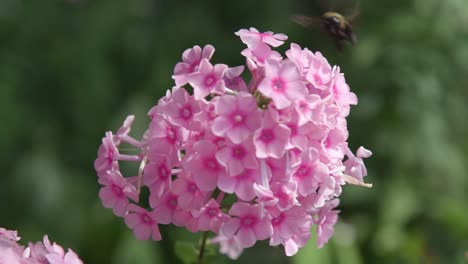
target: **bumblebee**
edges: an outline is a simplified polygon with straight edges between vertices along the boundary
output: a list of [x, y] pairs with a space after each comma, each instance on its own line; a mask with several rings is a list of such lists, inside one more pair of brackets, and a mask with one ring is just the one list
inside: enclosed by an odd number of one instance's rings
[[357, 43], [357, 39], [356, 35], [353, 30], [350, 22], [357, 16], [358, 13], [357, 4], [353, 15], [346, 17], [337, 12], [331, 11], [326, 12], [322, 14], [320, 18], [318, 18], [302, 15], [294, 15], [291, 17], [292, 21], [306, 28], [310, 28], [319, 23], [323, 29], [330, 37], [334, 42], [338, 50], [342, 52], [344, 44], [347, 41], [354, 45]]

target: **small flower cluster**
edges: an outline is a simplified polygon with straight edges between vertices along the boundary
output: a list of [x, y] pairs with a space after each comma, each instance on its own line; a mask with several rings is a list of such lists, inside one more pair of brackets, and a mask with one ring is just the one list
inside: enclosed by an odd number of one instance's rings
[[70, 248], [66, 253], [63, 248], [55, 243], [51, 244], [46, 234], [43, 238], [43, 242], [32, 243], [30, 242], [26, 248], [16, 242], [20, 240], [16, 231], [10, 231], [0, 227], [0, 264], [83, 264], [83, 263], [76, 254]]
[[[95, 167], [102, 187], [99, 194], [104, 206], [112, 209], [117, 216], [123, 217], [138, 239], [161, 240], [158, 224], [173, 224], [193, 232], [210, 230], [217, 235], [210, 242], [220, 243], [222, 252], [236, 259], [244, 248], [252, 247], [259, 240], [269, 239], [270, 246], [283, 245], [288, 256], [294, 255], [309, 240], [311, 229], [315, 224], [319, 248], [332, 236], [337, 217], [341, 186], [347, 183], [367, 186], [362, 179], [367, 174], [363, 159], [370, 156], [371, 152], [361, 147], [354, 156], [347, 144], [348, 133], [346, 120], [351, 106], [357, 104], [357, 96], [351, 92], [339, 67], [332, 67], [319, 52], [314, 53], [293, 43], [284, 57], [272, 48], [280, 46], [287, 39], [286, 35], [269, 32], [261, 33], [252, 28], [236, 33], [248, 47], [240, 53], [246, 58], [246, 65], [252, 76], [247, 84], [243, 76], [244, 66], [231, 67], [210, 62], [214, 52], [213, 46], [194, 47], [185, 51], [174, 69], [175, 86], [149, 111], [150, 125], [140, 141], [129, 135], [134, 116], [129, 116], [115, 134], [107, 131], [98, 152]], [[140, 170], [134, 175], [125, 178], [118, 167], [121, 161], [138, 162]], [[138, 149], [138, 154], [130, 155], [120, 153], [119, 146], [125, 143]], [[142, 201], [146, 208], [138, 203], [141, 188], [149, 189], [149, 201]], [[193, 96], [187, 91], [188, 86], [193, 92]]]

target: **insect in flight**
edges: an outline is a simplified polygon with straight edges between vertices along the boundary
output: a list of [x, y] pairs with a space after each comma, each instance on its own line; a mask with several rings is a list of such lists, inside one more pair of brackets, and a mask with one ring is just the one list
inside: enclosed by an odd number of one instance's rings
[[357, 1], [352, 15], [346, 16], [334, 11], [328, 11], [322, 14], [321, 17], [314, 17], [305, 15], [301, 15], [297, 14], [291, 16], [292, 21], [302, 26], [307, 28], [311, 28], [319, 24], [320, 24], [323, 29], [331, 38], [335, 43], [336, 46], [339, 51], [342, 51], [345, 42], [347, 41], [354, 45], [357, 43], [357, 39], [356, 35], [353, 30], [350, 22], [358, 15], [359, 11], [358, 7], [358, 3]]

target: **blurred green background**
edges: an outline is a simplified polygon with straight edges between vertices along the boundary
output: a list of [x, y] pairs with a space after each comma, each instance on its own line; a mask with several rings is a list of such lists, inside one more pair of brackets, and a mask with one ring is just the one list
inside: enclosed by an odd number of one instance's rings
[[[290, 41], [322, 52], [332, 64], [340, 65], [352, 90], [358, 95], [360, 105], [353, 107], [349, 118], [350, 144], [354, 150], [362, 144], [374, 153], [367, 163], [369, 174], [367, 181], [374, 183], [374, 188], [346, 187], [342, 196], [341, 213], [334, 238], [320, 251], [312, 242], [294, 258], [285, 258], [282, 248], [270, 248], [263, 242], [245, 251], [237, 263], [345, 263], [463, 263], [463, 253], [468, 250], [468, 43], [468, 0], [394, 0], [360, 1], [360, 14], [354, 25], [359, 41], [358, 45], [338, 54], [332, 42], [319, 30], [306, 30], [290, 22], [288, 15], [302, 9], [286, 0], [189, 1], [157, 0], [0, 0], [0, 182], [0, 226], [19, 231], [23, 242], [40, 239], [46, 233], [65, 248], [73, 248], [86, 263], [178, 263], [173, 250], [175, 241], [197, 241], [198, 237], [174, 228], [162, 228], [163, 242], [137, 241], [123, 222], [101, 206], [93, 163], [104, 131], [117, 129], [128, 113], [138, 116], [132, 134], [140, 136], [148, 122], [147, 112], [172, 85], [171, 73], [184, 50], [195, 45], [213, 44], [216, 49], [213, 61], [234, 66], [245, 63], [240, 53], [244, 46], [233, 32], [250, 27], [288, 34]], [[319, 14], [327, 8], [327, 1], [311, 2], [305, 10], [311, 14]], [[355, 5], [351, 0], [336, 0], [336, 10], [347, 10]], [[231, 263], [224, 256], [214, 263]]]

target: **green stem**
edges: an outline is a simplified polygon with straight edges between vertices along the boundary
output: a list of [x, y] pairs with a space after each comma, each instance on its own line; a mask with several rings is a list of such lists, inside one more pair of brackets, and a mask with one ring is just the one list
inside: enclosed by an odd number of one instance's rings
[[203, 234], [201, 243], [198, 257], [198, 261], [197, 264], [202, 264], [203, 262], [204, 253], [205, 249], [206, 241], [208, 236], [208, 232], [204, 232]]

